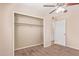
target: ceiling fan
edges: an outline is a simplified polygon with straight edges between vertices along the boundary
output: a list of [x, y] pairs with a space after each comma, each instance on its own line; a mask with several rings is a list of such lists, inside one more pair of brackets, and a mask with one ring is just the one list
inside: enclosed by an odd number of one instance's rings
[[60, 12], [67, 12], [67, 10], [62, 7], [65, 6], [69, 6], [78, 5], [79, 3], [57, 3], [54, 5], [42, 5], [45, 7], [57, 7], [55, 9], [48, 13], [50, 14], [56, 11], [57, 13]]

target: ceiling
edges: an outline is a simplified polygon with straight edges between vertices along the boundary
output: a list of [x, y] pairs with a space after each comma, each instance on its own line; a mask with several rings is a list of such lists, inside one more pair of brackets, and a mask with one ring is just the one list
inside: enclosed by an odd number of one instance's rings
[[55, 5], [57, 3], [25, 3], [21, 4], [24, 5], [29, 9], [31, 9], [35, 11], [39, 12], [43, 15], [46, 14], [50, 14], [48, 13], [54, 9], [56, 8], [54, 7], [44, 7], [44, 5]]
[[[16, 7], [21, 7], [21, 6], [26, 9], [29, 9], [31, 13], [31, 10], [41, 15], [42, 15], [42, 16], [47, 14], [48, 16], [49, 12], [50, 12], [56, 8], [54, 7], [44, 7], [44, 5], [56, 5], [56, 3], [15, 3], [19, 6]], [[2, 5], [7, 6], [5, 5], [9, 5], [9, 3], [0, 3], [0, 7]], [[51, 13], [55, 15], [57, 13]]]

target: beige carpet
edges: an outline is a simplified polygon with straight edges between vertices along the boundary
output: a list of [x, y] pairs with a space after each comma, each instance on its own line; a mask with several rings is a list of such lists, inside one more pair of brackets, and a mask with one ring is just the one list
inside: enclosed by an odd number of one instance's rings
[[45, 48], [44, 49], [42, 45], [38, 46], [36, 46], [32, 47], [19, 50], [16, 50], [15, 52], [15, 56], [79, 56], [79, 50], [77, 50], [70, 48], [58, 45], [53, 45], [49, 47]]

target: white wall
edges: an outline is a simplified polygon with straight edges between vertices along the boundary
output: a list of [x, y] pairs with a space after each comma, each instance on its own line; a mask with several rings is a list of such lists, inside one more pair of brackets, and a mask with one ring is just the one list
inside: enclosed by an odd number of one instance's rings
[[22, 4], [16, 4], [14, 8], [14, 12], [17, 13], [18, 13], [31, 16], [39, 18], [43, 18], [41, 14], [42, 12], [37, 9], [36, 10], [31, 7], [29, 8], [27, 5], [26, 3], [26, 5]]
[[72, 9], [69, 9], [69, 14], [67, 15], [69, 15], [67, 19], [67, 46], [74, 48], [79, 50], [79, 5], [77, 5], [70, 8]]
[[[5, 5], [3, 4], [3, 5], [1, 5], [3, 7], [0, 9], [1, 10], [0, 12], [2, 12], [2, 14], [0, 14], [1, 16], [0, 18], [2, 18], [2, 19], [0, 19], [1, 25], [0, 25], [1, 27], [0, 28], [2, 28], [2, 30], [1, 31], [0, 34], [1, 34], [0, 38], [1, 38], [0, 43], [1, 46], [0, 46], [1, 50], [0, 50], [0, 55], [13, 55], [13, 38], [15, 38], [13, 37], [13, 18], [9, 16], [13, 16], [12, 12], [11, 12], [13, 9], [12, 9], [12, 6], [11, 7], [9, 6], [9, 8], [6, 7], [8, 4]], [[2, 9], [2, 10], [1, 9]], [[1, 44], [2, 43], [2, 44]]]
[[52, 45], [51, 42], [52, 40], [53, 42], [53, 29], [52, 22], [53, 18], [52, 20], [52, 15], [45, 15], [44, 18], [44, 47], [47, 47]]
[[0, 55], [3, 55], [3, 51], [1, 50], [5, 49], [3, 47], [4, 42], [3, 41], [3, 32], [2, 34], [3, 30], [3, 24], [2, 26], [3, 22], [3, 13], [2, 4], [0, 7]]

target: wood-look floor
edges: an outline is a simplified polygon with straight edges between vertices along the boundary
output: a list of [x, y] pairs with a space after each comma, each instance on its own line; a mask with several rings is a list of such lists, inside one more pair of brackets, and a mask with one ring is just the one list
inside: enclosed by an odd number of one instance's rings
[[77, 50], [70, 48], [58, 45], [53, 45], [49, 47], [45, 48], [44, 49], [42, 45], [38, 45], [40, 46], [36, 46], [32, 47], [19, 50], [16, 50], [15, 52], [15, 56], [79, 56], [79, 50]]

